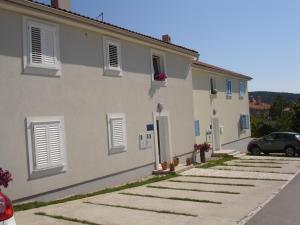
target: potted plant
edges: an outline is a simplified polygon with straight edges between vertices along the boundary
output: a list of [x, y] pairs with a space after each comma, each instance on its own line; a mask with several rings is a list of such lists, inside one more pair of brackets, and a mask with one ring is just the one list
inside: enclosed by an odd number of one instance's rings
[[172, 161], [169, 165], [170, 171], [171, 172], [175, 172], [175, 165]]
[[168, 164], [165, 160], [165, 162], [161, 163], [162, 170], [167, 170], [168, 166]]
[[173, 159], [173, 162], [175, 167], [178, 166], [179, 162], [179, 159], [176, 155]]
[[167, 77], [166, 73], [162, 72], [159, 73], [154, 75], [154, 80], [158, 81], [162, 81], [162, 82], [166, 80], [167, 78]]
[[12, 177], [11, 173], [7, 170], [2, 170], [4, 169], [0, 168], [0, 193], [1, 191], [1, 186], [4, 186], [2, 187], [7, 188], [10, 181], [12, 181]]
[[192, 158], [187, 158], [186, 161], [186, 165], [188, 165], [188, 166], [192, 164]]
[[206, 143], [208, 142], [203, 142], [205, 143], [199, 145], [200, 153], [201, 162], [204, 163], [206, 162], [206, 155], [205, 153], [209, 151], [211, 147], [210, 144]]

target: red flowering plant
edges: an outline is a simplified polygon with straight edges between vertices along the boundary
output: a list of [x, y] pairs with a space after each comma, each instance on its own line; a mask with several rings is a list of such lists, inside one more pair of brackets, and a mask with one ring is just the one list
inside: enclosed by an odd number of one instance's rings
[[163, 72], [161, 72], [159, 73], [154, 75], [154, 79], [158, 81], [165, 81], [167, 79], [167, 75]]
[[194, 144], [194, 151], [198, 152], [198, 151], [202, 152], [200, 151], [207, 152], [210, 150], [211, 146], [211, 145], [206, 142], [202, 143], [204, 144]]
[[6, 188], [8, 187], [8, 183], [13, 180], [12, 177], [11, 173], [7, 170], [2, 170], [4, 169], [0, 168], [0, 187], [3, 186]]

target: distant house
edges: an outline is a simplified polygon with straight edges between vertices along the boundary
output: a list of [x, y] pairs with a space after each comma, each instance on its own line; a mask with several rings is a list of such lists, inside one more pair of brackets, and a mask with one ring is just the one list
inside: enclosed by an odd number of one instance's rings
[[250, 114], [253, 115], [259, 115], [265, 113], [269, 114], [268, 113], [271, 107], [271, 104], [265, 103], [263, 103], [260, 96], [255, 96], [257, 97], [251, 96], [250, 95], [249, 102]]
[[245, 146], [240, 144], [249, 140], [251, 135], [249, 114], [248, 91], [248, 81], [253, 78], [212, 65], [204, 63], [196, 60], [192, 65], [193, 91], [194, 110], [195, 124], [196, 142], [199, 143], [206, 141], [211, 142], [215, 151], [222, 149], [239, 148], [239, 146]]

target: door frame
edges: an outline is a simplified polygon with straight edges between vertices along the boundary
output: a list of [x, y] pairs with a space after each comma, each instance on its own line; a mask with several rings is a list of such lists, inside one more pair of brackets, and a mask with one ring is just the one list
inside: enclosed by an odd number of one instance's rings
[[[212, 116], [211, 116], [212, 132], [212, 138], [213, 148], [213, 152], [221, 150], [222, 146], [220, 130], [220, 119], [218, 115], [214, 115]], [[216, 136], [215, 138], [215, 134], [214, 119], [216, 118], [218, 119], [219, 131], [218, 130], [219, 134], [219, 146], [217, 146], [221, 148], [217, 150], [216, 147], [215, 142]]]
[[166, 155], [169, 156], [170, 159], [172, 159], [172, 147], [171, 130], [170, 117], [169, 112], [153, 112], [153, 116], [154, 134], [154, 144], [155, 162], [155, 169], [157, 170], [160, 168], [159, 157], [158, 141], [157, 128], [157, 124], [156, 122], [158, 117], [167, 117], [167, 121], [168, 123], [167, 127], [168, 131], [168, 137], [167, 135], [168, 141], [169, 149], [167, 149]]

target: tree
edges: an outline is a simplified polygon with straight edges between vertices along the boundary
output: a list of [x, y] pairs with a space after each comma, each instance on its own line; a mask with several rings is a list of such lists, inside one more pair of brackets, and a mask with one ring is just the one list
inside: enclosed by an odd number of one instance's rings
[[293, 109], [294, 113], [293, 120], [293, 125], [292, 127], [294, 131], [300, 133], [300, 99], [298, 99], [296, 103], [294, 105]]

